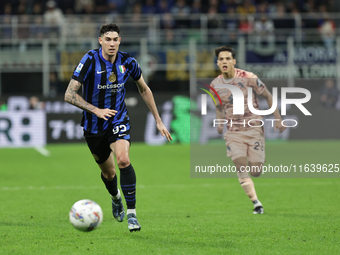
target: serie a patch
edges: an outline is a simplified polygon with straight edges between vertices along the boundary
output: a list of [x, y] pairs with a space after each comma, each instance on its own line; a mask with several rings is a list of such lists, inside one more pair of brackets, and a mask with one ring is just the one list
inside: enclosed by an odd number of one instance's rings
[[83, 66], [82, 62], [81, 64], [80, 62], [76, 69], [76, 72], [79, 73], [80, 73], [81, 70]]

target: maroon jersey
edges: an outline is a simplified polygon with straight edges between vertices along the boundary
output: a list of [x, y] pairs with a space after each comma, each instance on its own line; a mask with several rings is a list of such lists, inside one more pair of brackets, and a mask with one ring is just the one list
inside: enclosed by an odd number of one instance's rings
[[[225, 114], [225, 118], [228, 122], [227, 126], [229, 131], [246, 131], [252, 129], [248, 124], [248, 120], [263, 120], [262, 116], [254, 114], [249, 110], [248, 103], [248, 88], [251, 87], [253, 95], [252, 96], [252, 104], [255, 109], [259, 110], [259, 103], [256, 94], [261, 95], [266, 88], [265, 84], [254, 74], [250, 72], [235, 68], [235, 77], [228, 80], [224, 79], [222, 74], [217, 77], [212, 81], [211, 85], [217, 92], [221, 99], [223, 108]], [[244, 97], [244, 115], [233, 115], [233, 95], [229, 89], [225, 88], [215, 88], [216, 85], [222, 85], [224, 84], [229, 85], [233, 85], [237, 87], [242, 90]], [[253, 126], [261, 125], [261, 121], [253, 121], [249, 124]], [[217, 99], [216, 102], [220, 102]]]

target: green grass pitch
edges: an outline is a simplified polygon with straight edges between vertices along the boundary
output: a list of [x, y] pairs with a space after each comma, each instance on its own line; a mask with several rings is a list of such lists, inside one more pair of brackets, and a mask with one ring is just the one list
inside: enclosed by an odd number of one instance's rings
[[[46, 147], [51, 153], [49, 157], [45, 157], [33, 149], [0, 149], [0, 254], [188, 254], [340, 254], [340, 222], [339, 218], [340, 206], [340, 179], [289, 179], [259, 178], [254, 181], [258, 195], [265, 208], [265, 215], [252, 215], [252, 206], [236, 179], [190, 178], [190, 146], [174, 144], [158, 147], [136, 144], [132, 144], [130, 156], [137, 174], [137, 212], [142, 231], [130, 233], [127, 228], [127, 222], [119, 223], [112, 217], [111, 211], [110, 198], [100, 178], [100, 172], [85, 144], [74, 145], [50, 145]], [[313, 142], [290, 142], [282, 144], [266, 144], [267, 160], [274, 165], [276, 160], [280, 163], [285, 155], [290, 155], [292, 161], [298, 161], [302, 157], [320, 160], [334, 160], [328, 163], [340, 163], [338, 155], [339, 141], [315, 141]], [[84, 198], [92, 199], [101, 205], [104, 213], [104, 220], [101, 226], [95, 231], [84, 233], [73, 228], [68, 219], [68, 213], [73, 203]]]

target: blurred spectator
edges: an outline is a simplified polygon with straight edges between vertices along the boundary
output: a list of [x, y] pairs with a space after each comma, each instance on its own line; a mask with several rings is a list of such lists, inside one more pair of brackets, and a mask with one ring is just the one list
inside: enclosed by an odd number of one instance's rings
[[243, 5], [238, 6], [237, 9], [237, 13], [246, 14], [255, 13], [256, 11], [256, 7], [252, 4], [250, 0], [244, 0], [242, 4]]
[[62, 11], [56, 6], [56, 2], [52, 0], [49, 0], [46, 4], [47, 9], [44, 14], [44, 18], [47, 25], [49, 25], [49, 33], [50, 37], [58, 37], [62, 31], [61, 32], [64, 22], [64, 17]]
[[276, 16], [274, 21], [274, 27], [278, 29], [282, 29], [287, 28], [291, 29], [295, 27], [295, 23], [293, 19], [289, 18], [286, 18], [287, 15], [285, 7], [282, 3], [278, 3], [276, 6]]
[[175, 21], [174, 21], [171, 13], [165, 13], [161, 18], [161, 28], [163, 29], [164, 33], [164, 35], [166, 43], [170, 43], [174, 42], [175, 38], [174, 32], [173, 29], [175, 25]]
[[109, 13], [114, 14], [120, 14], [125, 13], [125, 2], [121, 0], [108, 0], [109, 12]]
[[79, 14], [83, 14], [88, 13], [88, 14], [93, 13], [94, 7], [94, 0], [75, 0], [75, 5], [74, 10], [75, 8], [75, 13]]
[[[198, 14], [202, 13], [201, 5], [201, 1], [199, 0], [194, 0], [192, 5], [191, 12], [193, 14]], [[197, 18], [192, 19], [191, 22], [191, 28], [200, 28], [201, 21], [199, 16], [197, 16]]]
[[306, 12], [313, 13], [311, 12], [316, 12], [314, 0], [306, 0], [308, 1], [304, 1], [303, 7], [303, 11]]
[[318, 15], [317, 15], [315, 7], [314, 2], [313, 0], [309, 0], [305, 2], [303, 6], [304, 10], [306, 13], [305, 18], [302, 19], [304, 29], [305, 28], [310, 29], [314, 29], [318, 28], [318, 20], [317, 22]]
[[322, 4], [318, 6], [318, 13], [327, 14], [328, 14], [327, 6], [324, 4]]
[[107, 0], [95, 0], [95, 13], [98, 14], [104, 14], [108, 13], [109, 9], [108, 5]]
[[[74, 34], [79, 34], [81, 38], [94, 38], [98, 37], [97, 31], [98, 29], [97, 24], [92, 21], [90, 16], [86, 15], [83, 15], [81, 18], [81, 24], [79, 27], [78, 25], [74, 26], [74, 31], [76, 31], [78, 32]], [[91, 42], [87, 40], [83, 40], [80, 45], [80, 49], [84, 51], [89, 50], [87, 49], [91, 47]]]
[[210, 8], [209, 6], [208, 15], [208, 25], [207, 23], [208, 29], [214, 29], [219, 28], [219, 19], [216, 18], [216, 15], [218, 11], [217, 7], [213, 6], [211, 6]]
[[265, 1], [263, 1], [258, 4], [256, 10], [257, 8], [257, 13], [268, 13], [268, 3]]
[[238, 24], [239, 33], [242, 35], [250, 34], [252, 32], [252, 28], [251, 24], [248, 20], [246, 15], [241, 15], [240, 17], [239, 26]]
[[[18, 38], [23, 39], [29, 38], [30, 36], [30, 29], [29, 31], [30, 23], [29, 16], [27, 15], [23, 15], [19, 16], [18, 36]], [[21, 43], [26, 43], [23, 41], [21, 41]]]
[[176, 28], [188, 28], [190, 24], [190, 20], [188, 20], [186, 19], [188, 14], [190, 14], [191, 10], [191, 8], [186, 4], [185, 0], [177, 0], [175, 5], [171, 8], [171, 13], [175, 16], [176, 20]]
[[141, 34], [144, 28], [145, 27], [141, 24], [143, 20], [142, 17], [142, 6], [140, 3], [136, 3], [133, 7], [132, 14], [132, 25], [130, 29], [129, 28], [129, 33], [134, 34], [134, 35]]
[[158, 3], [156, 7], [156, 10], [157, 14], [162, 14], [171, 12], [170, 11], [170, 6], [172, 6], [172, 1], [163, 0], [159, 0], [161, 1], [158, 1]]
[[43, 15], [43, 10], [41, 2], [35, 2], [32, 9], [32, 14], [35, 15]]
[[[80, 16], [80, 17], [77, 15], [70, 15], [67, 19], [67, 26], [65, 26], [65, 35], [69, 38], [73, 37], [77, 38], [80, 37], [85, 38], [85, 35], [82, 34], [82, 27], [84, 24], [82, 17], [86, 16], [88, 15]], [[88, 29], [88, 32], [90, 32], [90, 29]], [[83, 44], [83, 41], [82, 42]]]
[[135, 24], [136, 25], [141, 21], [142, 7], [143, 6], [139, 3], [138, 3], [134, 5], [132, 15], [133, 13], [132, 20]]
[[15, 13], [18, 15], [20, 15], [29, 14], [31, 10], [30, 9], [28, 3], [28, 1], [26, 0], [19, 0], [18, 4], [17, 4]]
[[226, 13], [231, 8], [235, 10], [236, 10], [237, 6], [237, 3], [236, 5], [235, 0], [221, 0], [220, 8], [220, 12], [222, 13]]
[[219, 10], [219, 1], [217, 0], [209, 0], [209, 7], [206, 9], [208, 9], [208, 13], [209, 13], [209, 9], [212, 8], [216, 9], [218, 14]]
[[174, 41], [174, 34], [173, 30], [169, 29], [168, 29], [166, 30], [165, 31], [165, 42], [168, 43], [173, 43]]
[[171, 13], [164, 13], [166, 14], [162, 15], [161, 20], [161, 28], [167, 30], [171, 30], [173, 29], [175, 25], [175, 21], [174, 21]]
[[2, 26], [0, 28], [1, 30], [0, 34], [0, 38], [7, 39], [12, 37], [12, 29], [11, 20], [11, 16], [7, 15], [2, 15], [4, 16], [0, 16]]
[[238, 20], [236, 19], [235, 8], [231, 8], [231, 7], [227, 9], [227, 13], [225, 21], [225, 26], [229, 33], [231, 31], [236, 31], [238, 27]]
[[337, 8], [337, 5], [340, 6], [340, 4], [338, 0], [329, 0], [327, 1], [328, 5], [328, 8], [330, 12], [339, 12], [340, 10], [340, 8]]
[[338, 99], [339, 93], [339, 92], [335, 85], [335, 81], [332, 79], [327, 79], [325, 84], [324, 85], [321, 90], [320, 100], [322, 104], [323, 105], [328, 108], [333, 108], [336, 104]]
[[39, 16], [34, 17], [34, 22], [30, 27], [30, 35], [32, 38], [36, 38], [39, 39], [43, 38], [45, 33], [46, 33], [46, 27], [44, 25], [42, 16], [38, 15]]
[[146, 0], [146, 2], [143, 6], [142, 9], [142, 13], [145, 14], [152, 14], [156, 13], [156, 9], [155, 5], [154, 0]]
[[45, 103], [40, 101], [38, 97], [34, 96], [33, 96], [29, 98], [29, 109], [33, 110], [44, 109], [45, 109]]
[[321, 18], [318, 22], [318, 29], [320, 33], [323, 42], [326, 48], [330, 48], [334, 46], [335, 37], [336, 33], [336, 27], [335, 23], [330, 17], [329, 13], [328, 13], [326, 5], [322, 4], [318, 6], [318, 13], [322, 15], [322, 20]]
[[13, 10], [12, 6], [10, 2], [9, 2], [5, 4], [3, 14], [6, 15], [11, 15], [13, 14]]
[[172, 14], [177, 15], [184, 15], [184, 16], [190, 13], [191, 11], [190, 7], [186, 4], [185, 0], [177, 0], [174, 6], [170, 10]]
[[330, 48], [334, 46], [335, 37], [336, 33], [336, 26], [334, 21], [330, 19], [328, 14], [326, 12], [324, 15], [324, 18], [320, 26], [319, 27], [319, 31], [322, 39], [326, 48]]
[[198, 14], [202, 13], [201, 2], [200, 0], [194, 0], [192, 4], [191, 11], [191, 13]]
[[280, 42], [286, 43], [286, 38], [293, 33], [294, 33], [295, 23], [294, 19], [290, 18], [286, 18], [287, 14], [285, 8], [285, 6], [281, 3], [277, 3], [276, 8], [276, 15], [274, 21], [273, 19], [274, 24], [274, 28], [279, 30], [282, 29], [282, 31], [277, 33], [276, 36], [277, 41]]
[[269, 20], [266, 14], [262, 14], [260, 18], [260, 20], [257, 20], [254, 25], [254, 35], [255, 49], [258, 53], [263, 55], [272, 54], [275, 50], [275, 41], [274, 28], [274, 24], [272, 20]]
[[89, 4], [85, 5], [83, 11], [82, 15], [83, 14], [91, 15], [96, 13], [95, 12], [94, 4], [95, 6], [94, 2], [92, 3], [93, 2], [89, 2]]
[[75, 0], [58, 0], [58, 7], [62, 10], [64, 14], [74, 14], [74, 12]]
[[275, 41], [273, 31], [274, 33], [274, 24], [272, 20], [269, 20], [267, 15], [266, 14], [262, 14], [260, 18], [260, 20], [255, 21], [254, 26], [254, 32], [256, 36], [256, 41], [261, 44], [263, 45], [267, 45], [267, 44], [272, 42]]
[[224, 20], [226, 31], [222, 36], [222, 40], [226, 43], [230, 43], [237, 40], [238, 32], [239, 21], [237, 18], [235, 8], [229, 7], [227, 10], [227, 15], [225, 15], [226, 19]]

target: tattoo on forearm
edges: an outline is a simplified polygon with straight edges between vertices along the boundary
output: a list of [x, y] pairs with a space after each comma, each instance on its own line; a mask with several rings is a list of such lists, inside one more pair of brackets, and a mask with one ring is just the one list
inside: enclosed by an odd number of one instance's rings
[[87, 102], [80, 96], [77, 93], [77, 92], [81, 86], [81, 83], [77, 81], [72, 79], [69, 84], [67, 89], [65, 93], [65, 101], [82, 109], [86, 111], [91, 112], [95, 109], [95, 107]]

